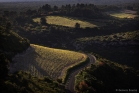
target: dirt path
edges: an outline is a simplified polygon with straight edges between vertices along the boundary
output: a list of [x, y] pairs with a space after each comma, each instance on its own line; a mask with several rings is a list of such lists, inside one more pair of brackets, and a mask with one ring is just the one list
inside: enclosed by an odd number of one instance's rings
[[79, 72], [80, 71], [86, 67], [90, 65], [95, 63], [96, 59], [95, 56], [88, 54], [87, 56], [89, 57], [90, 61], [90, 62], [82, 67], [79, 68], [71, 74], [66, 84], [66, 89], [70, 91], [71, 93], [75, 93], [74, 89], [75, 81], [75, 77]]

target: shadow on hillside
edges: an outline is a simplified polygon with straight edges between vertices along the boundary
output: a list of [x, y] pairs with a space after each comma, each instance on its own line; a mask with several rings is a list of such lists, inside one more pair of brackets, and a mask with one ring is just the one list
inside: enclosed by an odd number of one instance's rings
[[[46, 76], [50, 77], [50, 76], [39, 64], [36, 60], [37, 57], [39, 57], [43, 59], [41, 56], [42, 55], [39, 55], [34, 49], [32, 56], [31, 60], [32, 58], [32, 62], [29, 64], [31, 65], [35, 68], [36, 68], [36, 69], [40, 75], [41, 76], [36, 76], [36, 73], [34, 73], [36, 77], [42, 77]], [[32, 63], [33, 64], [31, 64], [31, 63]]]
[[29, 72], [30, 74], [36, 77], [42, 78], [42, 77], [46, 76], [50, 77], [50, 75], [44, 70], [46, 69], [44, 69], [39, 65], [44, 63], [40, 63], [36, 61], [36, 58], [39, 57], [41, 58], [41, 55], [38, 54], [33, 47], [30, 47], [29, 50], [27, 50], [24, 54], [16, 56], [13, 61], [14, 61], [11, 66], [10, 69], [10, 73], [12, 73], [16, 71], [20, 71], [21, 70]]
[[138, 70], [139, 68], [139, 61], [138, 63], [139, 58], [138, 57], [139, 53], [138, 46], [133, 46], [117, 47], [109, 47], [111, 46], [103, 47], [99, 46], [95, 44], [94, 45], [86, 47], [84, 50], [85, 51], [92, 52], [97, 54], [104, 58], [108, 59], [109, 60], [120, 64], [129, 66], [134, 68]]

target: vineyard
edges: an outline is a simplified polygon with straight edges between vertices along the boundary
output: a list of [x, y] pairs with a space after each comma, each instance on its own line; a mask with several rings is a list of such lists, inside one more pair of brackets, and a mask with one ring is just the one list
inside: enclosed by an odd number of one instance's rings
[[65, 74], [61, 72], [64, 72], [63, 69], [67, 70], [64, 68], [80, 63], [83, 59], [84, 61], [85, 56], [84, 54], [70, 51], [57, 49], [50, 48], [37, 45], [31, 44], [31, 45], [24, 53], [16, 55], [13, 59], [13, 63], [11, 64], [10, 65], [10, 73], [12, 73], [16, 71], [22, 70], [28, 72], [30, 72], [33, 76], [40, 77], [40, 78], [46, 76], [50, 77], [54, 79], [56, 79], [63, 74]]
[[107, 13], [114, 17], [123, 18], [134, 18], [138, 15], [136, 15], [136, 11], [128, 10], [122, 10], [124, 11], [116, 12], [111, 12]]
[[[78, 23], [79, 23], [81, 28], [89, 27], [94, 28], [92, 27], [97, 27], [97, 25], [91, 23], [86, 21], [82, 21], [77, 19], [76, 20], [71, 18], [56, 16], [47, 16], [46, 19], [48, 24], [61, 25], [62, 26], [75, 27], [75, 24]], [[33, 20], [34, 22], [38, 22], [39, 23], [40, 22], [40, 18], [34, 18]]]

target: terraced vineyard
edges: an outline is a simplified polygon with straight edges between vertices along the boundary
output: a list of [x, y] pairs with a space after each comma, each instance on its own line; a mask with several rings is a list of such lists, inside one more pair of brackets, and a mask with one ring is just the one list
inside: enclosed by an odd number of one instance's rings
[[[46, 19], [48, 24], [61, 25], [62, 26], [75, 27], [75, 24], [78, 23], [79, 23], [81, 28], [90, 27], [92, 28], [98, 26], [95, 24], [93, 24], [89, 22], [76, 19], [76, 20], [71, 18], [56, 16], [47, 16]], [[40, 22], [40, 18], [36, 18], [32, 20], [34, 20], [34, 22]]]
[[65, 71], [61, 71], [67, 67], [80, 63], [83, 59], [84, 61], [85, 56], [84, 54], [71, 51], [56, 49], [45, 47], [37, 45], [31, 44], [31, 45], [26, 51], [26, 52], [15, 56], [13, 59], [13, 63], [11, 64], [10, 65], [10, 73], [12, 73], [16, 71], [22, 70], [28, 72], [29, 72], [33, 75], [37, 77], [49, 76], [50, 77], [54, 79], [57, 79], [63, 73], [60, 73]]

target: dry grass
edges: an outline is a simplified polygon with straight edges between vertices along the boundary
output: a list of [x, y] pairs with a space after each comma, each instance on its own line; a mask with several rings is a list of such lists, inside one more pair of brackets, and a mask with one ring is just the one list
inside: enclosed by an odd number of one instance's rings
[[137, 15], [123, 13], [113, 13], [109, 15], [120, 18], [135, 18], [136, 16]]
[[28, 72], [29, 72], [33, 75], [37, 77], [49, 76], [50, 77], [54, 79], [57, 79], [60, 75], [61, 77], [61, 72], [63, 72], [62, 70], [66, 67], [76, 64], [80, 62], [84, 59], [85, 55], [84, 54], [71, 51], [57, 49], [45, 47], [37, 45], [31, 44], [30, 48], [24, 53], [17, 55], [13, 58], [13, 64], [10, 64], [10, 72], [12, 72], [12, 73], [16, 71], [22, 70]]
[[[90, 23], [85, 21], [77, 20], [71, 18], [56, 16], [47, 16], [46, 20], [47, 18], [47, 23], [50, 24], [58, 25], [71, 27], [75, 27], [75, 24], [78, 23], [79, 23], [81, 28], [89, 27], [94, 28], [92, 27], [97, 27], [97, 25]], [[34, 20], [34, 22], [40, 22], [40, 18], [36, 18], [32, 20]]]
[[108, 12], [108, 14], [110, 14], [112, 16], [120, 18], [134, 18], [138, 15], [136, 15], [136, 11], [126, 10], [122, 10], [124, 11], [116, 12]]

